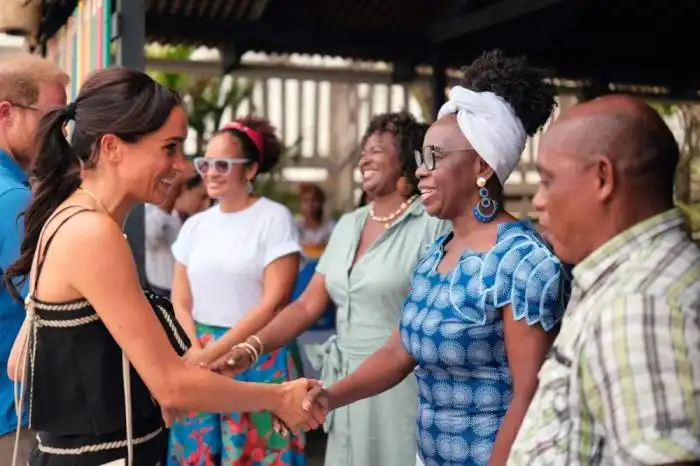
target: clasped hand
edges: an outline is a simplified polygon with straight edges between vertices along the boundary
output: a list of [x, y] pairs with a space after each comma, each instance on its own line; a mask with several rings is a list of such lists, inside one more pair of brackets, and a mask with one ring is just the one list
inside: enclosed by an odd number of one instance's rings
[[[327, 393], [323, 388], [320, 381], [303, 378], [280, 384], [280, 399], [276, 409], [271, 410], [274, 416], [273, 423], [274, 430], [282, 435], [286, 435], [290, 432], [301, 430], [307, 431], [315, 429], [322, 425], [329, 411]], [[225, 376], [234, 377], [248, 369], [253, 365], [253, 361], [249, 353], [239, 347], [234, 347], [225, 355], [213, 361], [208, 361], [201, 349], [188, 352], [184, 359], [190, 364], [209, 369]]]
[[308, 431], [318, 428], [324, 422], [328, 412], [328, 405], [326, 393], [320, 381], [303, 378], [281, 384], [281, 398], [278, 408], [272, 411], [276, 417], [273, 421], [273, 426], [276, 432], [286, 435], [291, 431], [303, 430]]

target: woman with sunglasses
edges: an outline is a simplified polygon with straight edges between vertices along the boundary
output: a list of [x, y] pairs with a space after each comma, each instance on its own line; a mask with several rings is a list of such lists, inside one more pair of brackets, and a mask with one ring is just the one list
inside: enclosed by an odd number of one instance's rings
[[[270, 172], [282, 153], [282, 146], [268, 120], [255, 117], [246, 117], [226, 125], [214, 135], [207, 146], [205, 156], [194, 160], [195, 168], [204, 180], [209, 197], [217, 201], [214, 206], [187, 219], [172, 249], [176, 262], [173, 282], [172, 299], [177, 318], [194, 344], [185, 356], [190, 364], [199, 365], [203, 356], [202, 348], [216, 341], [225, 334], [237, 342], [242, 342], [270, 322], [276, 313], [289, 300], [299, 265], [300, 249], [297, 230], [290, 211], [282, 205], [262, 197], [255, 196], [253, 184], [257, 174]], [[270, 464], [296, 466], [305, 465], [303, 437], [298, 435], [283, 436], [273, 430], [271, 412], [250, 414], [232, 413], [226, 415], [199, 413], [179, 420], [171, 429], [170, 464], [241, 466]], [[292, 356], [285, 346], [265, 355], [255, 353], [257, 361], [251, 369], [237, 376], [236, 380], [280, 383], [296, 377]]]
[[414, 372], [419, 386], [417, 427], [418, 465], [504, 466], [512, 443], [536, 389], [538, 371], [551, 345], [567, 302], [569, 282], [567, 273], [529, 219], [517, 220], [503, 209], [503, 185], [518, 164], [528, 136], [533, 134], [547, 121], [554, 106], [554, 89], [543, 81], [543, 71], [529, 66], [525, 58], [510, 58], [497, 51], [483, 55], [466, 69], [463, 86], [453, 88], [435, 123], [427, 131], [423, 150], [416, 153], [421, 200], [429, 215], [450, 221], [454, 231], [439, 238], [418, 264], [412, 277], [412, 288], [404, 304], [399, 327], [387, 344], [345, 379], [325, 390], [321, 387], [311, 390], [309, 398], [331, 410], [383, 392]]

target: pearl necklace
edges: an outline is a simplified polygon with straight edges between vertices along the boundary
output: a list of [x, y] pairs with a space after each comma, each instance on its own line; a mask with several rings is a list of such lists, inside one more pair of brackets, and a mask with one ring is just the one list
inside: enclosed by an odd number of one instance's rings
[[389, 215], [384, 217], [380, 217], [376, 215], [374, 208], [374, 202], [370, 206], [370, 217], [376, 222], [380, 223], [387, 229], [393, 224], [394, 220], [399, 216], [417, 199], [417, 195], [413, 195], [412, 197], [402, 203], [394, 212]]

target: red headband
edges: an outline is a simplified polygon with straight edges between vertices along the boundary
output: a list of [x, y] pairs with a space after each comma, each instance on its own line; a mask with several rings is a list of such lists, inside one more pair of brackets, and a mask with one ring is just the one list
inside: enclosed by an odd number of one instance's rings
[[248, 136], [252, 143], [255, 145], [259, 152], [260, 161], [262, 161], [263, 155], [264, 140], [260, 133], [241, 123], [236, 121], [225, 124], [221, 129], [222, 131], [231, 129], [243, 132], [247, 136]]

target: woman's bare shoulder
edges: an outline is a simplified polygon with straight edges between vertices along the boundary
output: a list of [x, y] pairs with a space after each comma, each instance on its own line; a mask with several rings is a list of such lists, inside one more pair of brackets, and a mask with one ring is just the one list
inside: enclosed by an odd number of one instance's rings
[[108, 247], [113, 242], [123, 242], [124, 236], [119, 227], [114, 220], [105, 214], [86, 208], [79, 207], [59, 212], [46, 226], [42, 239], [42, 243], [46, 243], [50, 238], [60, 249], [69, 248], [73, 245], [87, 248], [100, 245], [100, 249]]
[[60, 212], [47, 224], [40, 243], [40, 259], [43, 263], [36, 293], [41, 299], [49, 301], [63, 301], [84, 297], [76, 291], [76, 280], [89, 270], [93, 271], [110, 269], [117, 270], [130, 267], [133, 262], [128, 244], [117, 224], [107, 215], [88, 209], [71, 209], [73, 212]]

